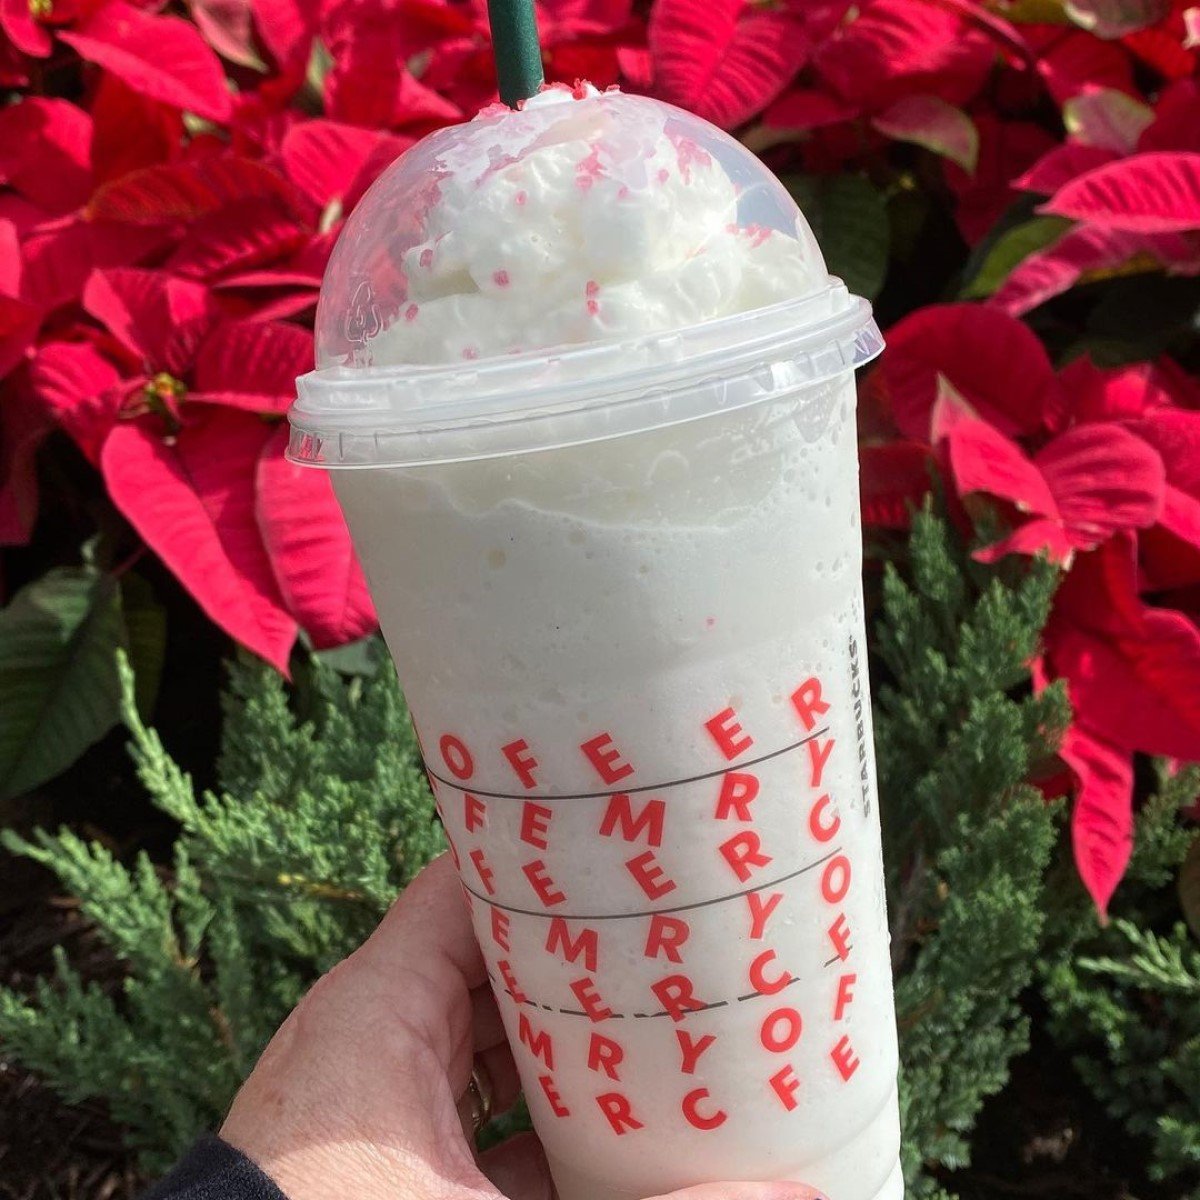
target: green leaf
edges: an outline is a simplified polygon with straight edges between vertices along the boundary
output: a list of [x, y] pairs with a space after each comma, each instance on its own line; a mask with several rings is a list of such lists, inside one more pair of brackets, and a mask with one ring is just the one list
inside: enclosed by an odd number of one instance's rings
[[343, 675], [363, 677], [373, 677], [378, 674], [381, 654], [380, 640], [375, 634], [338, 647], [313, 652], [313, 659]]
[[963, 285], [960, 295], [962, 299], [976, 299], [990, 296], [999, 289], [1011, 273], [1025, 258], [1055, 241], [1073, 223], [1065, 219], [1052, 216], [1038, 216], [1009, 230], [995, 241], [973, 277]]
[[130, 571], [121, 578], [121, 602], [124, 614], [125, 636], [124, 641], [135, 676], [136, 700], [138, 711], [144, 719], [149, 720], [153, 712], [161, 678], [166, 644], [166, 615], [149, 582]]
[[830, 272], [842, 278], [851, 291], [873, 300], [882, 288], [888, 260], [890, 233], [887, 207], [883, 197], [865, 177], [860, 175], [832, 176], [794, 175], [784, 181], [806, 217], [823, 252]]
[[115, 653], [123, 638], [119, 592], [113, 579], [90, 566], [56, 569], [21, 590], [0, 615], [0, 799], [21, 794], [59, 773], [118, 722], [121, 696]]
[[872, 119], [873, 127], [888, 137], [920, 146], [956, 163], [969, 174], [973, 174], [977, 164], [979, 149], [979, 134], [974, 121], [962, 110], [934, 95], [916, 95], [902, 97]]

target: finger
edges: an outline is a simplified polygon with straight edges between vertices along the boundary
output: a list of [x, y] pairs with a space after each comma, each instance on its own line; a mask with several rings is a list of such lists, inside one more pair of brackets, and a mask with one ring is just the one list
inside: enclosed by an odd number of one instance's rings
[[471, 994], [472, 1020], [474, 1047], [477, 1053], [506, 1042], [506, 1033], [499, 1007], [489, 985], [475, 989]]
[[504, 1196], [514, 1200], [553, 1200], [553, 1189], [545, 1156], [540, 1143], [533, 1133], [522, 1133], [480, 1155], [479, 1168]]
[[492, 1094], [492, 1111], [496, 1114], [507, 1112], [516, 1102], [520, 1093], [520, 1084], [519, 1075], [511, 1049], [505, 1043], [477, 1054], [476, 1061], [491, 1082]]
[[392, 907], [363, 947], [364, 956], [390, 963], [398, 975], [407, 976], [415, 971], [427, 974], [451, 972], [454, 983], [473, 989], [482, 985], [487, 979], [486, 966], [473, 934], [470, 918], [454, 866], [448, 854], [444, 854], [425, 867]]
[[704, 1184], [671, 1193], [667, 1196], [653, 1197], [649, 1200], [827, 1200], [823, 1193], [806, 1185], [790, 1182], [745, 1182]]

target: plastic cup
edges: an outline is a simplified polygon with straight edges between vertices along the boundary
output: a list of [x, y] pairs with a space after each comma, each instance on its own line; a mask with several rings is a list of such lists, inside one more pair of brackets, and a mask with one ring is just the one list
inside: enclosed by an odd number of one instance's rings
[[[290, 452], [295, 461], [330, 467], [401, 679], [527, 1097], [562, 1200], [636, 1200], [705, 1181], [801, 1179], [837, 1200], [901, 1198], [894, 1020], [864, 636], [853, 370], [882, 347], [867, 304], [826, 275], [811, 233], [785, 191], [745, 149], [699, 120], [649, 100], [606, 94], [484, 118], [426, 140], [385, 174], [351, 217], [328, 270], [318, 318], [318, 371], [300, 380]], [[752, 226], [805, 265], [797, 297], [672, 328], [671, 307], [638, 310], [647, 330], [589, 330], [581, 314], [559, 313], [554, 288], [576, 289], [551, 272], [545, 291], [505, 306], [484, 288], [441, 305], [426, 341], [404, 328], [409, 307], [447, 299], [445, 279], [414, 301], [419, 270], [441, 194], [494, 171], [516, 174], [569, 121], [587, 131], [659, 128], [711, 156], [737, 185], [732, 237]], [[455, 248], [459, 282], [486, 269], [486, 238]], [[479, 358], [463, 355], [474, 321], [485, 344]], [[397, 361], [429, 352], [431, 366]]]

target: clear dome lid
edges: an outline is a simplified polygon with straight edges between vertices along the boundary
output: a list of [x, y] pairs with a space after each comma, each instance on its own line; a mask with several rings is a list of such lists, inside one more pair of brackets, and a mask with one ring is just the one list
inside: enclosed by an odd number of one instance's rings
[[[853, 341], [870, 321], [870, 309], [831, 278], [806, 220], [781, 182], [743, 145], [696, 116], [650, 98], [556, 85], [525, 102], [517, 112], [495, 104], [467, 123], [438, 131], [405, 153], [383, 173], [349, 217], [327, 268], [316, 317], [316, 371], [299, 382], [291, 452], [296, 461], [354, 464], [343, 435], [375, 437], [374, 463], [439, 457], [441, 450], [415, 450], [411, 434], [425, 439], [445, 425], [512, 423], [543, 413], [548, 404], [563, 410], [594, 409], [637, 387], [627, 375], [638, 371], [641, 389], [679, 382], [693, 367], [709, 374], [744, 358], [773, 362], [802, 331], [826, 342], [838, 326]], [[337, 435], [340, 452], [330, 455], [330, 439]]]

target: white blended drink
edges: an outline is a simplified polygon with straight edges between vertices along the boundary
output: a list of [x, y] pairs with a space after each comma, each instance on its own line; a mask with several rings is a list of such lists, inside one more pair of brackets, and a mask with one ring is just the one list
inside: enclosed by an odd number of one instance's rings
[[330, 264], [318, 318], [318, 371], [301, 381], [291, 447], [296, 460], [331, 468], [410, 707], [537, 1130], [546, 1147], [561, 1200], [634, 1200], [704, 1181], [792, 1179], [811, 1183], [836, 1200], [899, 1200], [897, 1059], [864, 639], [853, 368], [880, 348], [868, 305], [829, 277], [806, 224], [783, 188], [747, 150], [700, 120], [646, 98], [551, 88], [517, 113], [494, 111], [424, 141], [382, 177], [351, 218]]

